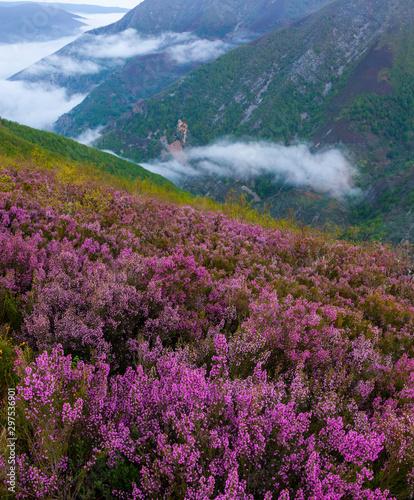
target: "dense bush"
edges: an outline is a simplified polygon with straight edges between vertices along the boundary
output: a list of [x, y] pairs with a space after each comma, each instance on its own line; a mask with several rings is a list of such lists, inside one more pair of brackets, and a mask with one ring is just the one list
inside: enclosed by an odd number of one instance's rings
[[[408, 262], [376, 243], [367, 248], [332, 241], [322, 234], [264, 228], [226, 217], [217, 211], [206, 212], [86, 182], [65, 182], [57, 172], [9, 167], [0, 171], [2, 191], [0, 202], [0, 309], [3, 332], [0, 366], [8, 376], [0, 378], [2, 395], [10, 384], [17, 384], [18, 476], [17, 498], [62, 499], [120, 498], [125, 499], [360, 499], [411, 498], [413, 494], [414, 454], [413, 400], [414, 396], [414, 283], [407, 273]], [[0, 441], [0, 475], [5, 481], [7, 452], [4, 432]], [[2, 483], [2, 497], [7, 497], [7, 484]], [[10, 349], [10, 335], [17, 351]]]

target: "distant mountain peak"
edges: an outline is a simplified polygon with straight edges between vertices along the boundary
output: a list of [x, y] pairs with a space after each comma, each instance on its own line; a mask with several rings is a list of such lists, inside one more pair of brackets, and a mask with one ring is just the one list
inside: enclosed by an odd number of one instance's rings
[[15, 43], [39, 41], [46, 41], [76, 34], [84, 24], [80, 16], [61, 9], [57, 6], [52, 4], [48, 5], [44, 5], [36, 3], [19, 3], [14, 4], [4, 3], [0, 3], [0, 43]]

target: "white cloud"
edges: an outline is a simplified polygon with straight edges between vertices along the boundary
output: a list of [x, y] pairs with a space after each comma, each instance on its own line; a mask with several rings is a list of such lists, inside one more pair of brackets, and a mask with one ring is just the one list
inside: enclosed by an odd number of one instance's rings
[[90, 29], [112, 23], [120, 19], [124, 14], [115, 13], [113, 14], [96, 14], [88, 15], [82, 14], [83, 19], [82, 22], [87, 23], [81, 29], [78, 34], [68, 37], [63, 37], [52, 41], [28, 43], [26, 42], [11, 44], [0, 44], [0, 79], [6, 79], [39, 61], [43, 58], [53, 54], [76, 39], [83, 32]]
[[54, 54], [30, 67], [25, 70], [27, 75], [41, 75], [55, 73], [72, 76], [73, 75], [96, 74], [104, 67], [121, 64], [123, 59], [151, 54], [167, 52], [176, 63], [181, 64], [192, 62], [206, 62], [219, 56], [231, 47], [228, 43], [218, 40], [213, 41], [200, 39], [190, 33], [166, 33], [157, 37], [143, 38], [133, 29], [128, 29], [120, 33], [108, 36], [102, 35], [94, 36], [86, 34], [83, 39], [83, 43], [77, 49], [75, 48], [71, 56], [61, 56]]
[[84, 99], [85, 95], [74, 95], [69, 99], [65, 89], [43, 85], [19, 82], [0, 81], [0, 116], [13, 121], [36, 128], [45, 129], [50, 129], [52, 125], [60, 115], [64, 114], [77, 105]]
[[182, 163], [175, 159], [171, 159], [167, 161], [153, 160], [148, 163], [140, 163], [140, 165], [151, 172], [161, 175], [176, 184], [180, 184], [184, 180], [189, 177], [199, 176], [208, 172], [188, 164]]
[[196, 37], [187, 43], [176, 45], [170, 48], [168, 52], [172, 59], [179, 64], [183, 64], [193, 62], [206, 62], [215, 59], [233, 47], [228, 43], [221, 40], [210, 40], [200, 39]]
[[[50, 129], [58, 117], [69, 111], [83, 100], [85, 95], [75, 95], [69, 98], [65, 88], [54, 87], [50, 85], [27, 83], [19, 81], [6, 81], [6, 79], [43, 58], [52, 54], [76, 39], [78, 35], [45, 42], [8, 44], [0, 44], [0, 116], [35, 128]], [[52, 56], [52, 61], [58, 69], [64, 67], [66, 71], [76, 74], [88, 72], [96, 72], [98, 65], [89, 61], [80, 61], [64, 59]], [[124, 15], [119, 13], [111, 14], [97, 14], [88, 15], [82, 14], [83, 20], [86, 24], [80, 32], [119, 20]], [[54, 1], [53, 7], [58, 6]], [[96, 5], [102, 5], [98, 1]], [[140, 2], [136, 1], [134, 6]]]
[[104, 127], [102, 126], [101, 126], [96, 129], [89, 129], [82, 133], [81, 135], [74, 139], [75, 140], [80, 143], [88, 146], [92, 146], [95, 141], [101, 136], [101, 133]]
[[31, 76], [47, 75], [54, 73], [67, 76], [78, 75], [95, 74], [106, 68], [115, 68], [122, 64], [123, 60], [133, 57], [146, 55], [160, 52], [165, 49], [166, 38], [169, 38], [169, 43], [177, 39], [186, 39], [188, 36], [162, 35], [158, 37], [144, 38], [138, 35], [134, 29], [128, 29], [120, 33], [108, 36], [85, 34], [78, 45], [72, 48], [70, 55], [64, 55], [54, 54], [25, 69], [25, 74]]
[[165, 36], [150, 38], [141, 38], [135, 30], [131, 28], [117, 34], [107, 36], [103, 35], [93, 36], [89, 36], [90, 40], [85, 40], [85, 43], [76, 52], [81, 56], [96, 58], [103, 58], [114, 59], [119, 58], [124, 59], [136, 56], [158, 52], [165, 40]]
[[11, 76], [38, 61], [42, 58], [58, 50], [67, 44], [73, 41], [73, 37], [66, 37], [61, 39], [45, 42], [28, 43], [6, 44], [0, 44], [0, 79], [5, 79]]
[[330, 150], [316, 153], [312, 153], [307, 145], [286, 146], [263, 141], [251, 142], [232, 142], [228, 140], [221, 140], [212, 145], [184, 150], [187, 162], [182, 163], [176, 160], [171, 160], [167, 162], [155, 161], [142, 165], [149, 170], [162, 175], [177, 183], [183, 181], [185, 177], [206, 174], [214, 174], [220, 177], [253, 177], [265, 174], [271, 174], [275, 181], [284, 182], [294, 186], [311, 188], [319, 192], [328, 193], [335, 196], [341, 196], [354, 193], [352, 177], [355, 170], [342, 153], [337, 150]]
[[[203, 63], [216, 58], [234, 46], [221, 40], [209, 40], [201, 39], [190, 32], [179, 33], [167, 32], [156, 37], [141, 37], [136, 30], [131, 28], [122, 32], [111, 35], [93, 35], [85, 32], [76, 44], [71, 47], [71, 54], [61, 55], [54, 53], [42, 59], [42, 51], [53, 45], [39, 44], [24, 44], [8, 45], [3, 54], [0, 44], [0, 61], [3, 55], [5, 62], [11, 64], [12, 57], [6, 55], [13, 51], [16, 55], [16, 60], [28, 61], [24, 73], [29, 76], [47, 76], [52, 73], [69, 76], [76, 75], [96, 74], [103, 69], [110, 69], [122, 65], [124, 60], [134, 57], [155, 54], [166, 53], [176, 64], [183, 64], [193, 62]], [[21, 51], [30, 47], [34, 48], [30, 53]], [[54, 45], [61, 49], [58, 41], [54, 41]], [[8, 71], [10, 75], [16, 72]], [[66, 38], [67, 43], [71, 41]]]
[[33, 76], [38, 75], [42, 75], [46, 73], [50, 74], [55, 72], [70, 76], [77, 75], [94, 74], [99, 72], [101, 68], [99, 65], [92, 61], [88, 60], [80, 60], [66, 56], [59, 56], [55, 54], [26, 69], [24, 74]]

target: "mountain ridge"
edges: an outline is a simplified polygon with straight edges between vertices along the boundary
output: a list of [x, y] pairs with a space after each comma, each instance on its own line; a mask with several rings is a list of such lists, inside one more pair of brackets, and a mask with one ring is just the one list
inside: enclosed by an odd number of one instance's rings
[[86, 24], [82, 22], [82, 17], [76, 14], [70, 13], [53, 5], [46, 6], [39, 3], [20, 3], [13, 5], [4, 4], [0, 2], [0, 43], [12, 44], [14, 43], [47, 41], [66, 36], [71, 36], [79, 32], [80, 28]]
[[[13, 81], [18, 80], [49, 83], [65, 88], [70, 96], [76, 93], [89, 93], [88, 99], [56, 123], [55, 131], [74, 138], [92, 126], [106, 125], [125, 111], [126, 106], [132, 109], [136, 101], [147, 96], [147, 91], [143, 91], [144, 87], [153, 89], [151, 94], [155, 94], [192, 69], [198, 66], [235, 46], [255, 38], [263, 33], [293, 20], [308, 12], [325, 4], [328, 0], [279, 0], [275, 1], [265, 0], [251, 4], [238, 0], [233, 0], [221, 3], [216, 0], [175, 0], [171, 3], [164, 0], [145, 0], [116, 23], [90, 31], [71, 44], [49, 57], [11, 77]], [[102, 41], [111, 38], [111, 45], [128, 43], [136, 48], [145, 43], [154, 43], [155, 49], [145, 54], [118, 59], [105, 59], [94, 57], [97, 51], [95, 45], [100, 46]], [[66, 67], [74, 65], [79, 68], [76, 74], [65, 73], [65, 65], [59, 63], [59, 59], [69, 61]], [[177, 46], [181, 47], [180, 59], [189, 57], [187, 63], [173, 57]], [[111, 110], [107, 111], [103, 103], [105, 98], [112, 101]], [[167, 77], [159, 84], [157, 76], [159, 71]], [[90, 121], [84, 117], [93, 114], [101, 118]], [[133, 86], [128, 74], [132, 71], [135, 76]], [[224, 5], [228, 14], [226, 18], [218, 14], [223, 12]], [[170, 37], [162, 41], [163, 35], [170, 33]], [[117, 88], [120, 81], [121, 89]]]

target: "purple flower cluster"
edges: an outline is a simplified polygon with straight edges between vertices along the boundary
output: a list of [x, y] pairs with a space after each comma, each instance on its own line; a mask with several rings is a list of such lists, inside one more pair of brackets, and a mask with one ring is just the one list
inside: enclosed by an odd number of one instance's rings
[[[17, 498], [90, 498], [219, 500], [244, 499], [369, 499], [410, 498], [414, 492], [414, 283], [406, 273], [408, 263], [377, 243], [368, 249], [332, 240], [321, 234], [263, 228], [225, 217], [219, 212], [207, 212], [101, 186], [65, 182], [51, 171], [11, 168], [4, 172], [14, 187], [0, 196], [0, 296], [3, 323], [12, 325], [14, 342], [28, 344], [30, 349], [17, 350], [19, 437]], [[0, 469], [5, 471], [6, 452], [0, 440]]]

